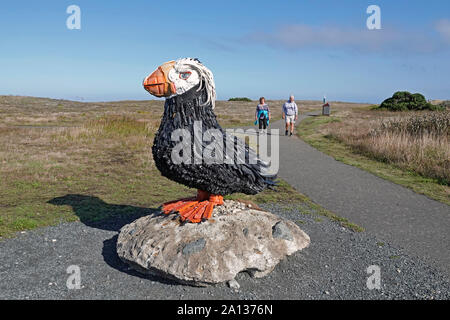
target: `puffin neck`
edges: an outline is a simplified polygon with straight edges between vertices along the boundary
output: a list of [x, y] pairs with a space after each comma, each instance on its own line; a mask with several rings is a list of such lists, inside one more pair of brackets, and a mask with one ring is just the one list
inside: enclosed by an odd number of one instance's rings
[[207, 105], [202, 105], [207, 99], [207, 94], [205, 86], [198, 92], [198, 86], [191, 89], [184, 94], [166, 99], [165, 108], [165, 113], [163, 119], [163, 123], [170, 123], [176, 127], [181, 127], [190, 126], [194, 123], [192, 122], [200, 120], [208, 127], [214, 127], [218, 126], [216, 119], [211, 107]]
[[177, 105], [181, 106], [185, 104], [197, 105], [201, 105], [204, 101], [206, 101], [207, 94], [206, 89], [204, 85], [202, 90], [198, 91], [199, 85], [195, 87], [180, 95], [175, 96], [166, 100], [171, 105]]

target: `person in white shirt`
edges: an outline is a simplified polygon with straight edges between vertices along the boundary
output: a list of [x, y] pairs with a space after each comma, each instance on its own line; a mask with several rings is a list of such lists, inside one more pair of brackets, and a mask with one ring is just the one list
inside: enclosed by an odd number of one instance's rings
[[294, 125], [298, 118], [298, 108], [294, 100], [294, 96], [292, 95], [291, 95], [288, 101], [285, 102], [282, 109], [282, 118], [285, 119], [286, 130], [285, 133], [286, 137], [288, 134], [288, 132], [290, 132], [290, 136], [292, 136], [294, 129]]

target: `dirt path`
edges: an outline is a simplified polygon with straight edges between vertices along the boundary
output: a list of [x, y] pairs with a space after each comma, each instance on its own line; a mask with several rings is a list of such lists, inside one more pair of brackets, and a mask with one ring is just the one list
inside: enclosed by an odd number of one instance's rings
[[[406, 188], [380, 178], [358, 168], [344, 164], [321, 152], [312, 147], [297, 137], [284, 137], [283, 121], [278, 121], [271, 124], [272, 129], [280, 129], [280, 165], [279, 176], [317, 203], [343, 217], [363, 227], [378, 238], [383, 239], [397, 246], [402, 247], [411, 254], [428, 260], [446, 273], [450, 275], [450, 210], [449, 206], [416, 193]], [[300, 121], [315, 113], [310, 113], [299, 117]]]

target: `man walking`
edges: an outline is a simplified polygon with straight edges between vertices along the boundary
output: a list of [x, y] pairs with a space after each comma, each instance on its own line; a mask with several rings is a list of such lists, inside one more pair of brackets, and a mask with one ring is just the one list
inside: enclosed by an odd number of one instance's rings
[[282, 109], [282, 118], [285, 119], [286, 130], [285, 133], [286, 137], [288, 134], [289, 131], [291, 137], [294, 129], [294, 125], [298, 118], [298, 108], [294, 100], [294, 96], [292, 95], [291, 95], [288, 101], [285, 102]]

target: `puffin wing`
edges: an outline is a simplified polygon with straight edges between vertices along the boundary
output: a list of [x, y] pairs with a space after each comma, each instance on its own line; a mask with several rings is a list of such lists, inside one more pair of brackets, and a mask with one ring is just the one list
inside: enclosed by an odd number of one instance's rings
[[[199, 137], [194, 137], [196, 144], [202, 146], [203, 154], [203, 163], [197, 179], [208, 180], [209, 186], [217, 189], [216, 193], [223, 194], [235, 192], [240, 192], [248, 194], [255, 194], [275, 184], [274, 180], [277, 175], [269, 173], [269, 167], [268, 163], [259, 158], [255, 151], [251, 148], [241, 139], [234, 135], [219, 129], [223, 138], [222, 143], [213, 139], [210, 141], [200, 141]], [[225, 189], [234, 191], [231, 192], [225, 192]], [[223, 155], [218, 157], [215, 155]]]

